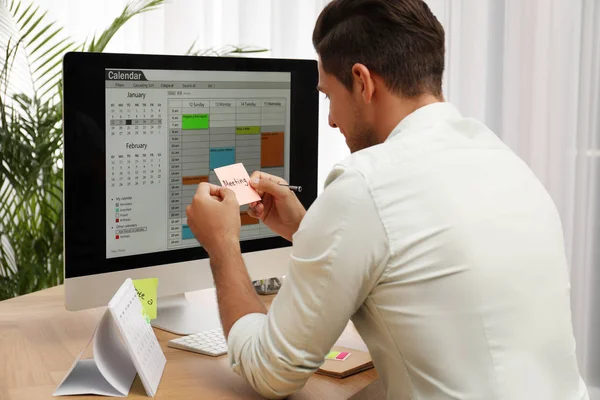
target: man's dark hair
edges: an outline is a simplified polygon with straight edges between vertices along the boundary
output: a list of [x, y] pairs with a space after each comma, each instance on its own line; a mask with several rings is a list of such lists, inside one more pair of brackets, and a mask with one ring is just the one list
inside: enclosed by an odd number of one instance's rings
[[441, 94], [442, 78], [444, 69], [445, 37], [443, 28], [423, 0], [334, 0], [326, 6], [317, 20], [313, 34], [313, 44], [320, 57], [324, 71], [335, 76], [348, 90], [352, 90], [352, 66], [356, 63], [364, 64], [370, 70], [382, 78], [390, 90], [399, 95], [412, 97], [425, 93], [429, 93], [437, 96]]

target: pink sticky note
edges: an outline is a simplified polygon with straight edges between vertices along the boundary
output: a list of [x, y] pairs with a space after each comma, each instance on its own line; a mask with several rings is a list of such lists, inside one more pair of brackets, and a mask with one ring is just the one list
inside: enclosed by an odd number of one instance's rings
[[351, 354], [352, 353], [346, 351], [342, 352], [335, 351], [331, 351], [331, 352], [327, 354], [325, 358], [326, 360], [339, 361], [345, 361]]
[[220, 181], [222, 186], [230, 189], [234, 191], [236, 195], [239, 204], [242, 205], [261, 200], [261, 199], [257, 192], [249, 185], [250, 179], [248, 174], [242, 163], [238, 163], [214, 169], [214, 171]]

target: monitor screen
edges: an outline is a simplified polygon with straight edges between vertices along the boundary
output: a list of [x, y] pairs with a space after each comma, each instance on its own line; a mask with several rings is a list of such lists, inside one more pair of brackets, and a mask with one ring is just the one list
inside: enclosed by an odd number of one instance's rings
[[[65, 278], [75, 278], [141, 268], [183, 263], [209, 257], [188, 228], [185, 210], [201, 181], [219, 184], [214, 172], [215, 168], [241, 162], [250, 174], [257, 169], [281, 177], [293, 185], [302, 185], [303, 191], [296, 194], [307, 209], [317, 196], [318, 120], [317, 63], [313, 60], [269, 59], [233, 57], [206, 57], [93, 53], [67, 53], [63, 62], [64, 96], [64, 210]], [[247, 207], [240, 208], [241, 229], [240, 246], [243, 253], [253, 253], [291, 246], [290, 242], [278, 236], [265, 225], [247, 215]]]
[[[220, 185], [213, 169], [236, 163], [242, 163], [249, 173], [258, 170], [289, 180], [291, 72], [281, 72], [153, 70], [147, 69], [129, 70], [108, 67], [105, 71], [106, 90], [106, 258], [119, 257], [199, 246], [186, 221], [186, 206], [190, 204], [199, 182], [208, 182]], [[241, 241], [277, 236], [267, 226], [247, 214], [247, 205], [240, 209], [241, 224]]]

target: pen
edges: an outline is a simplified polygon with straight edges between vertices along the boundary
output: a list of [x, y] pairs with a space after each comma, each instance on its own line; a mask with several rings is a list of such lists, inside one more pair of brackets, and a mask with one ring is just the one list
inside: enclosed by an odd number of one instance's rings
[[302, 192], [302, 186], [296, 186], [290, 185], [279, 183], [280, 186], [285, 186], [289, 188], [291, 190], [295, 192]]

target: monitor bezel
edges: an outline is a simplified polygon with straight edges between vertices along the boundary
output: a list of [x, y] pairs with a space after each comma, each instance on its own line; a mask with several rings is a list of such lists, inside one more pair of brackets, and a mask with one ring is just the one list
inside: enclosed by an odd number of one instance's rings
[[[318, 92], [316, 88], [318, 81], [317, 63], [313, 60], [231, 57], [208, 57], [71, 52], [65, 55], [63, 62], [63, 105], [64, 157], [63, 162], [64, 184], [63, 196], [64, 234], [64, 257], [65, 279], [209, 258], [203, 247], [186, 248], [113, 258], [106, 258], [106, 167], [105, 68], [138, 69], [291, 72], [290, 131], [290, 183], [303, 186], [303, 192], [296, 194], [307, 210], [317, 196], [318, 134]], [[279, 237], [240, 241], [242, 252], [246, 253], [291, 246], [291, 242]]]

